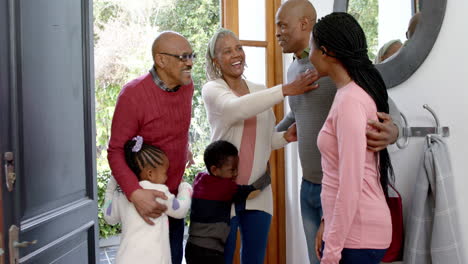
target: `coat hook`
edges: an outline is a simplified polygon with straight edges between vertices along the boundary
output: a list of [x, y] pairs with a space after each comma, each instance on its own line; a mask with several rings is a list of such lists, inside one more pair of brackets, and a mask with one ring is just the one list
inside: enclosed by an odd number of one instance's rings
[[408, 126], [408, 122], [406, 116], [401, 112], [400, 111], [401, 118], [402, 116], [403, 123], [402, 134], [402, 138], [406, 139], [405, 140], [404, 143], [400, 143], [399, 139], [397, 139], [396, 144], [399, 149], [403, 149], [407, 147], [409, 143]]
[[437, 127], [409, 127], [408, 122], [405, 115], [400, 112], [403, 120], [402, 136], [405, 140], [402, 144], [397, 140], [396, 144], [398, 148], [402, 149], [407, 147], [409, 143], [409, 137], [426, 137], [428, 145], [431, 141], [431, 135], [439, 135], [443, 137], [448, 137], [450, 133], [449, 132], [449, 127], [441, 127], [440, 124], [439, 119], [435, 112], [428, 104], [423, 104], [423, 108], [429, 111], [433, 117], [435, 121]]
[[435, 134], [438, 134], [440, 129], [439, 130], [440, 126], [439, 120], [434, 110], [431, 107], [430, 108], [428, 104], [424, 104], [423, 107], [423, 108], [427, 110], [431, 113], [435, 120], [436, 124], [436, 129]]

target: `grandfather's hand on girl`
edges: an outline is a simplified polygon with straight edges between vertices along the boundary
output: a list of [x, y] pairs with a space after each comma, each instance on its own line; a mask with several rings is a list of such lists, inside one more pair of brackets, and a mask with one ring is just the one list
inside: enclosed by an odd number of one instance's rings
[[136, 209], [139, 214], [144, 220], [144, 221], [150, 225], [154, 225], [150, 218], [157, 218], [168, 209], [166, 206], [157, 202], [156, 203], [156, 198], [160, 198], [166, 200], [167, 200], [166, 195], [162, 192], [155, 190], [141, 189], [137, 189], [130, 195], [130, 200], [134, 205]]
[[304, 73], [300, 74], [294, 81], [288, 84], [283, 85], [283, 95], [285, 96], [298, 95], [312, 90], [318, 88], [318, 84], [314, 84], [320, 77], [317, 71], [315, 69], [313, 70], [309, 70]]

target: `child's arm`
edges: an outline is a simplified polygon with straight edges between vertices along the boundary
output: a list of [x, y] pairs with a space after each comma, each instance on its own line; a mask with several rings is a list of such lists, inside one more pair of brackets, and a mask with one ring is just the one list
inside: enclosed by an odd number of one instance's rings
[[171, 217], [181, 219], [185, 217], [191, 205], [191, 199], [193, 191], [191, 185], [186, 182], [181, 182], [178, 189], [178, 194], [176, 198], [173, 194], [167, 195], [168, 199], [166, 200], [159, 200], [157, 201], [165, 203], [167, 207], [166, 214]]
[[119, 196], [124, 195], [117, 191], [117, 183], [113, 176], [111, 176], [107, 185], [107, 187], [105, 195], [105, 200], [103, 208], [102, 208], [105, 221], [109, 224], [112, 225], [118, 224], [121, 221], [120, 216], [119, 208], [118, 204]]
[[270, 170], [268, 164], [266, 172], [259, 178], [256, 181], [249, 185], [238, 185], [238, 189], [236, 193], [233, 198], [234, 202], [238, 202], [252, 199], [259, 195], [261, 191], [269, 185], [271, 184]]

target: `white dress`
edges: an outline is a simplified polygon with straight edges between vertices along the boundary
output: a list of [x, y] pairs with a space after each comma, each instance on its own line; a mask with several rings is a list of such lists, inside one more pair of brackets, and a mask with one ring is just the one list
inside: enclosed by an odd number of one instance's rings
[[128, 201], [125, 195], [121, 192], [117, 190], [117, 183], [112, 176], [107, 186], [105, 202], [103, 209], [104, 218], [108, 224], [114, 225], [118, 223], [122, 223], [121, 243], [117, 254], [116, 261], [117, 264], [131, 264], [135, 263], [144, 264], [146, 263], [171, 264], [171, 255], [169, 237], [169, 228], [168, 215], [174, 218], [184, 218], [190, 208], [192, 192], [192, 188], [189, 183], [183, 182], [179, 185], [177, 197], [170, 193], [167, 186], [162, 184], [154, 184], [148, 181], [140, 181], [140, 186], [145, 189], [152, 189], [164, 192], [168, 199], [164, 200], [157, 198], [157, 202], [167, 205], [167, 211], [159, 217], [151, 220], [155, 223], [153, 226], [147, 224], [138, 213], [132, 203]]

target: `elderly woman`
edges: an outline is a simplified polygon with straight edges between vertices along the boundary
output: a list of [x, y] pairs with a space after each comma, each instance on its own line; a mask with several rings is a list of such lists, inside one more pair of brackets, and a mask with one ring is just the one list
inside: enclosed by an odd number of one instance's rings
[[386, 60], [399, 52], [400, 48], [404, 45], [402, 43], [399, 39], [395, 39], [390, 41], [386, 43], [380, 48], [376, 57], [375, 58], [374, 63], [376, 64], [384, 62]]
[[[292, 83], [284, 85], [279, 85], [268, 89], [263, 85], [253, 83], [243, 78], [245, 63], [245, 53], [236, 35], [229, 30], [221, 29], [210, 40], [207, 52], [207, 76], [210, 81], [203, 86], [202, 95], [205, 105], [211, 130], [211, 141], [223, 139], [232, 143], [239, 149], [239, 172], [236, 180], [238, 184], [250, 184], [264, 174], [267, 168], [267, 164], [271, 151], [282, 147], [289, 142], [296, 141], [296, 128], [294, 123], [286, 132], [274, 132], [275, 117], [271, 107], [283, 100], [285, 96], [301, 94], [318, 87], [312, 83], [318, 79], [316, 71], [305, 73]], [[236, 208], [234, 215], [231, 221], [231, 231], [225, 245], [225, 257], [226, 263], [232, 263], [235, 249], [237, 228], [240, 228], [242, 240], [242, 263], [263, 263], [266, 248], [269, 229], [273, 211], [271, 186], [267, 186], [257, 197], [246, 201], [245, 205]]]

